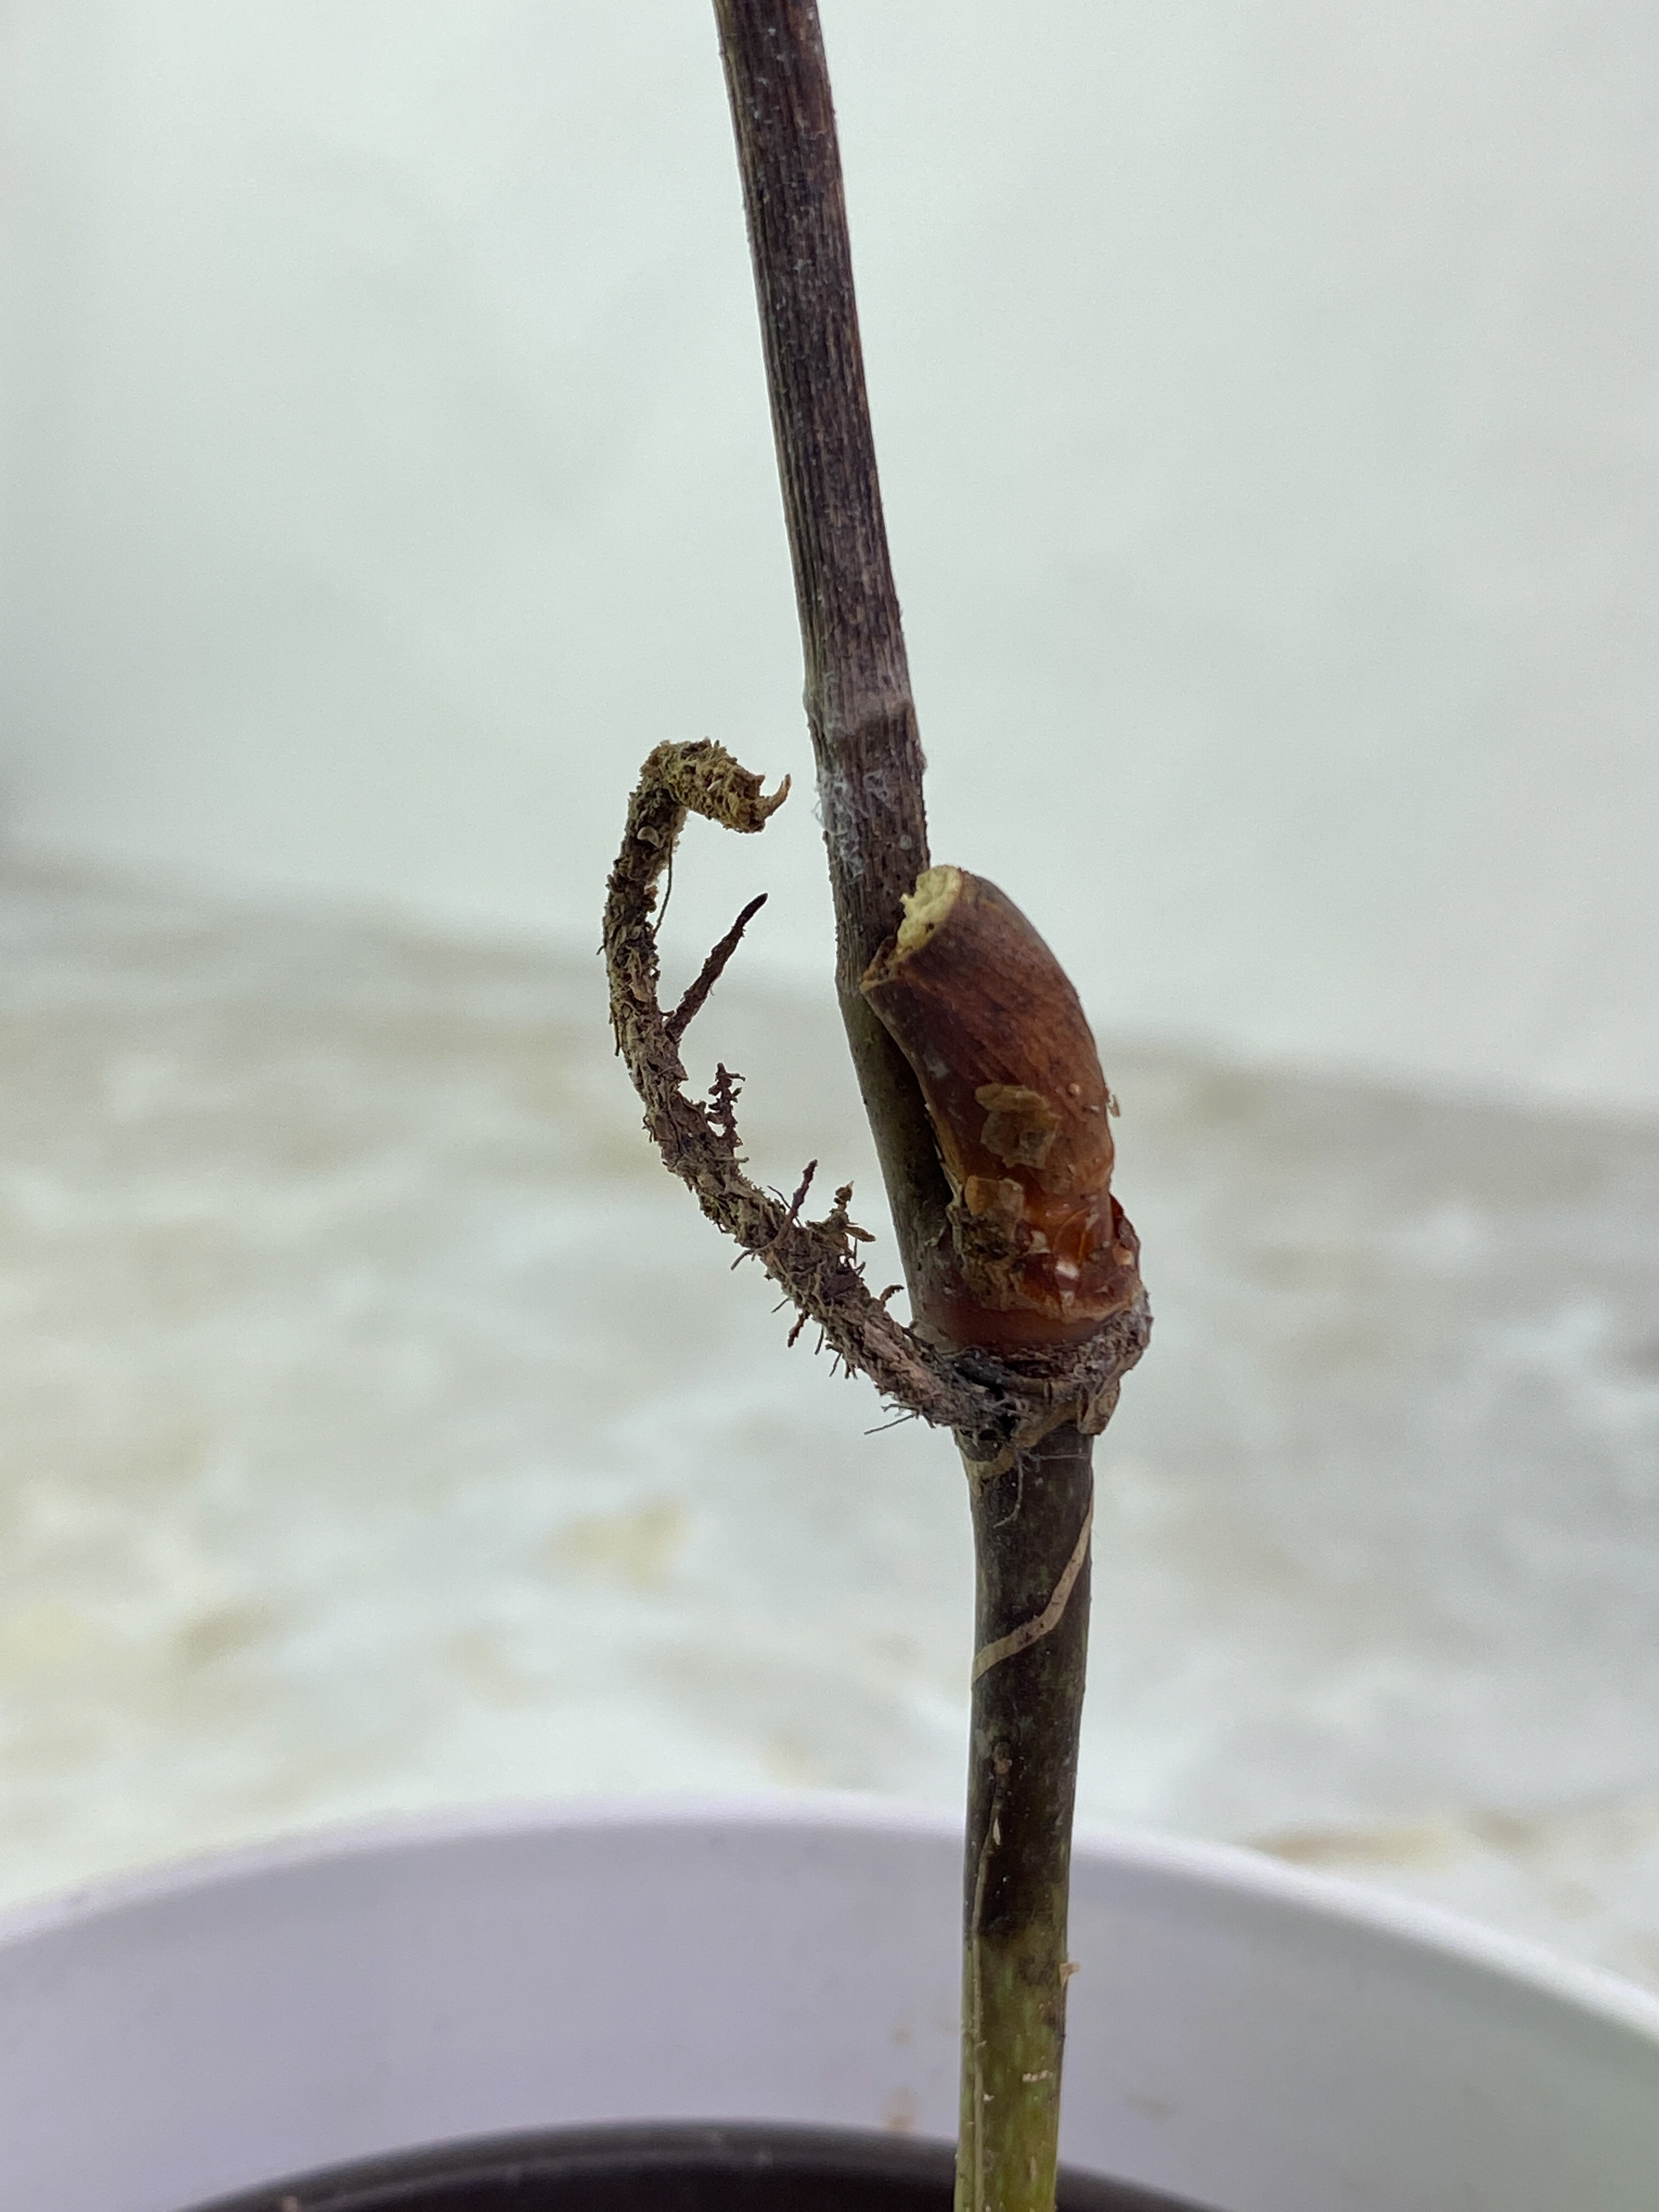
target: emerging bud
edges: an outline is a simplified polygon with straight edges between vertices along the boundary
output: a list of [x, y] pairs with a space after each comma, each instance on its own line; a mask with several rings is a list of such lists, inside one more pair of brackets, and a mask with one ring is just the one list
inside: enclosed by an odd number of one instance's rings
[[991, 883], [952, 866], [928, 869], [904, 900], [904, 921], [866, 969], [860, 988], [914, 1069], [928, 1109], [953, 1197], [948, 1212], [950, 1249], [919, 1291], [918, 1323], [956, 1343], [1000, 1348], [1079, 1342], [1132, 1302], [1139, 1287], [1137, 1238], [1109, 1191], [1114, 1152], [1109, 1117], [1113, 1105], [1081, 1004], [1057, 959], [1023, 914]]

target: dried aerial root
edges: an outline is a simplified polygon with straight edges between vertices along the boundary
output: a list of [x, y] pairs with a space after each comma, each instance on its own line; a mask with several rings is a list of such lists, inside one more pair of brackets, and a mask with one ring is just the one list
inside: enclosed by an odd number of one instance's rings
[[[1018, 1258], [1021, 1283], [1036, 1282], [1035, 1307], [1013, 1291], [999, 1311], [1030, 1316], [1037, 1326], [1022, 1332], [1020, 1322], [948, 1334], [968, 1350], [948, 1350], [902, 1326], [868, 1288], [857, 1248], [870, 1237], [849, 1218], [850, 1186], [821, 1221], [800, 1218], [810, 1175], [791, 1203], [758, 1187], [744, 1172], [735, 1117], [736, 1079], [721, 1068], [707, 1106], [688, 1097], [678, 1042], [738, 943], [751, 903], [672, 1015], [661, 1009], [653, 919], [658, 890], [689, 811], [746, 834], [760, 830], [787, 794], [787, 782], [772, 797], [720, 747], [707, 741], [659, 746], [646, 763], [608, 889], [604, 939], [616, 1043], [646, 1109], [645, 1125], [671, 1170], [688, 1185], [705, 1214], [755, 1258], [847, 1367], [865, 1372], [894, 1406], [955, 1432], [970, 1464], [988, 1473], [1067, 1420], [1091, 1435], [1106, 1425], [1123, 1375], [1144, 1350], [1150, 1322], [1133, 1267], [1133, 1234], [1108, 1201], [1105, 1249], [1121, 1255], [1102, 1267], [1091, 1243], [1078, 1270], [1084, 1299], [1057, 1291], [1063, 1311], [1042, 1310], [1043, 1259], [1029, 1236]], [[1000, 1146], [994, 1182], [1012, 1182], [1040, 1207], [1058, 1147], [1041, 1099], [1028, 1106], [1024, 1086], [1014, 1082], [979, 1104], [981, 1145]], [[970, 1154], [952, 1147], [950, 1121], [928, 1094], [958, 1205], [951, 1209], [965, 1296], [985, 1274], [960, 1255], [985, 1249], [981, 1209], [975, 1212]], [[1072, 1264], [1066, 1230], [1069, 1184], [1055, 1198], [1054, 1243], [1062, 1268]], [[1103, 1084], [1098, 1117], [1079, 1107], [1070, 1120], [1104, 1132]], [[921, 1316], [945, 1333], [955, 1313]]]

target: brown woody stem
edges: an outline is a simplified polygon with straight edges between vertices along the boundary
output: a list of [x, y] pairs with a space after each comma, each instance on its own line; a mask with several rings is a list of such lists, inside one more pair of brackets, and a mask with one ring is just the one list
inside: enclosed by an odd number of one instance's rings
[[815, 757], [836, 927], [838, 997], [894, 1219], [901, 1258], [914, 1295], [918, 1262], [935, 1241], [947, 1195], [921, 1096], [903, 1060], [859, 992], [866, 966], [898, 922], [901, 899], [928, 863], [921, 750], [887, 541], [865, 380], [839, 153], [822, 33], [814, 0], [714, 0], [751, 246], [774, 429], [805, 659], [805, 702]]

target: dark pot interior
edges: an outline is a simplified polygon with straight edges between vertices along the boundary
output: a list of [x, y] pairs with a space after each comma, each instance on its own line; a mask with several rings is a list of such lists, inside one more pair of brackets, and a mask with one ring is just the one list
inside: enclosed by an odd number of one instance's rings
[[[198, 2209], [197, 2212], [951, 2212], [954, 2154], [948, 2145], [861, 2132], [777, 2126], [678, 2124], [594, 2128], [507, 2136], [397, 2154], [277, 2183]], [[1059, 2212], [1199, 2212], [1164, 2195], [1069, 2171], [1060, 2184]]]

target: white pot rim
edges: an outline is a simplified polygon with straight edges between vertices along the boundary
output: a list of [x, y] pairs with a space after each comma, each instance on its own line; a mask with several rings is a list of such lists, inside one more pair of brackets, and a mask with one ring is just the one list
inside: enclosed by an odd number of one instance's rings
[[[295, 1835], [92, 1883], [0, 1916], [0, 2197], [48, 2212], [172, 2212], [263, 2181], [431, 2142], [572, 2125], [732, 2118], [951, 2135], [957, 2108], [961, 1829], [945, 1813], [886, 1800], [772, 1792], [757, 1796], [523, 1803], [413, 1813]], [[1085, 1971], [1070, 2006], [1065, 2154], [1080, 2166], [1237, 2212], [1374, 2212], [1452, 2203], [1487, 2212], [1650, 2212], [1659, 2156], [1659, 1999], [1633, 1985], [1432, 1909], [1224, 1844], [1091, 1828], [1078, 1838], [1072, 1939]]]
[[[252, 1844], [214, 1848], [103, 1877], [0, 1910], [0, 1949], [52, 1930], [88, 1923], [137, 1905], [232, 1886], [293, 1868], [494, 1836], [622, 1830], [763, 1829], [802, 1835], [854, 1831], [955, 1841], [961, 1824], [939, 1808], [852, 1792], [772, 1790], [763, 1793], [617, 1796], [561, 1800], [514, 1800], [386, 1814], [317, 1826]], [[1079, 1823], [1073, 1843], [1077, 1857], [1103, 1859], [1154, 1884], [1248, 1898], [1328, 1923], [1365, 1929], [1584, 2008], [1659, 2044], [1659, 1996], [1609, 1970], [1572, 1960], [1541, 1944], [1427, 1904], [1350, 1879], [1291, 1865], [1249, 1846], [1109, 1824]]]

